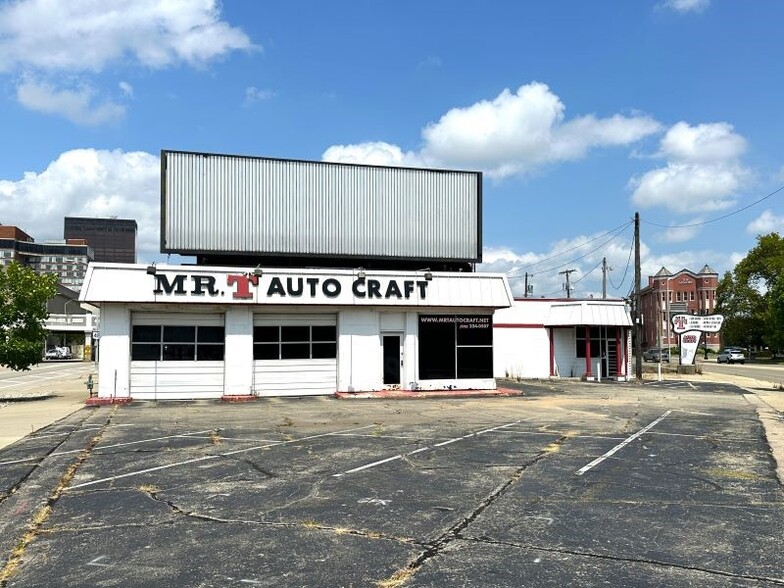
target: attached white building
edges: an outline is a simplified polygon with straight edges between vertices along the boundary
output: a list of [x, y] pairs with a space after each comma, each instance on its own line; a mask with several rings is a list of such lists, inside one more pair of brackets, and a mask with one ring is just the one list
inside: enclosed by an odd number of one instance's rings
[[523, 298], [515, 300], [512, 306], [494, 314], [494, 377], [526, 378], [583, 377], [590, 379], [610, 378], [620, 380], [631, 379], [631, 318], [626, 303], [621, 300], [595, 299], [580, 300]]
[[492, 312], [513, 304], [506, 276], [483, 273], [227, 267], [105, 264], [91, 264], [79, 299], [100, 307], [102, 322], [99, 352], [99, 399], [184, 399], [327, 394], [384, 390], [494, 389]]

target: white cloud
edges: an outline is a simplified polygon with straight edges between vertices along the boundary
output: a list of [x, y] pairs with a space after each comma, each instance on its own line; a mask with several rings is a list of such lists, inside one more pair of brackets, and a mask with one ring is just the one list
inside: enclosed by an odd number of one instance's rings
[[357, 144], [331, 146], [321, 155], [324, 161], [339, 163], [354, 163], [370, 165], [399, 166], [421, 167], [423, 164], [416, 154], [409, 152], [403, 152], [398, 146], [384, 142], [366, 142]]
[[114, 216], [134, 219], [138, 222], [137, 251], [140, 262], [159, 256], [160, 196], [160, 164], [158, 156], [143, 152], [130, 152], [87, 149], [79, 149], [63, 153], [44, 170], [39, 172], [26, 172], [20, 180], [0, 180], [0, 218], [4, 224], [18, 225], [38, 241], [62, 239], [63, 216]]
[[724, 210], [736, 204], [736, 195], [743, 184], [750, 176], [749, 170], [742, 166], [739, 159], [746, 149], [746, 140], [733, 131], [733, 127], [726, 123], [704, 124], [693, 126], [680, 122], [669, 129], [661, 141], [659, 156], [668, 159], [666, 166], [652, 170], [630, 180], [629, 187], [633, 190], [632, 201], [635, 205], [645, 208], [661, 206], [674, 212], [683, 214]]
[[131, 84], [122, 80], [118, 85], [122, 93], [127, 97], [132, 98], [134, 94], [134, 90]]
[[[545, 84], [534, 82], [520, 87], [514, 93], [507, 89], [491, 100], [483, 100], [470, 106], [451, 109], [436, 122], [428, 125], [422, 130], [423, 146], [419, 152], [403, 152], [398, 146], [382, 143], [366, 143], [338, 147], [344, 156], [351, 154], [364, 155], [368, 145], [385, 145], [385, 150], [403, 154], [401, 161], [436, 167], [479, 169], [496, 179], [530, 172], [546, 164], [579, 159], [595, 148], [629, 145], [658, 131], [661, 125], [653, 119], [644, 115], [623, 116], [618, 114], [602, 119], [591, 115], [565, 120], [565, 107], [559, 98]], [[334, 148], [328, 148], [324, 155], [334, 153]]]
[[701, 227], [697, 225], [702, 222], [702, 218], [695, 218], [680, 226], [672, 226], [661, 232], [657, 235], [657, 239], [662, 242], [671, 243], [675, 243], [688, 241], [696, 237], [699, 232]]
[[710, 4], [710, 0], [666, 0], [664, 4], [665, 7], [681, 13], [694, 12], [701, 12], [707, 8]]
[[8, 71], [21, 68], [48, 71], [99, 72], [112, 63], [130, 59], [148, 68], [161, 68], [181, 63], [199, 66], [235, 50], [251, 50], [256, 48], [245, 33], [221, 20], [220, 5], [217, 0], [190, 0], [186, 2], [173, 2], [169, 0], [113, 0], [109, 3], [92, 0], [71, 0], [60, 2], [48, 0], [21, 0], [4, 4], [0, 9], [0, 70]]
[[[525, 288], [525, 274], [528, 273], [528, 284], [533, 287], [533, 297], [566, 297], [563, 287], [565, 276], [558, 273], [568, 269], [578, 270], [570, 274], [570, 283], [572, 287], [572, 297], [587, 297], [592, 294], [601, 296], [602, 286], [601, 261], [606, 257], [608, 266], [613, 268], [608, 274], [607, 292], [609, 297], [625, 297], [632, 288], [633, 269], [629, 264], [634, 260], [630, 258], [631, 246], [631, 228], [627, 226], [627, 230], [614, 239], [609, 234], [602, 238], [603, 233], [560, 240], [551, 244], [546, 251], [518, 253], [508, 248], [488, 248], [483, 251], [483, 263], [479, 265], [478, 271], [487, 272], [506, 273], [514, 295], [522, 298]], [[642, 253], [647, 255], [648, 249], [642, 245]]]
[[273, 99], [276, 95], [275, 91], [268, 89], [261, 89], [251, 86], [246, 88], [244, 105], [249, 106], [257, 102]]
[[734, 133], [732, 125], [725, 123], [701, 124], [693, 127], [682, 121], [672, 126], [666, 133], [661, 142], [661, 153], [668, 159], [686, 163], [700, 164], [721, 163], [734, 160], [743, 155], [747, 148], [746, 140], [741, 136]]
[[755, 235], [767, 234], [773, 232], [778, 232], [780, 233], [784, 231], [784, 216], [778, 216], [768, 209], [761, 213], [761, 215], [748, 224], [746, 228], [748, 233]]
[[108, 101], [96, 104], [94, 88], [84, 85], [77, 89], [57, 89], [46, 83], [40, 83], [28, 78], [17, 86], [17, 99], [20, 104], [29, 109], [47, 114], [60, 115], [77, 124], [91, 126], [111, 122], [116, 122], [124, 117], [126, 110], [124, 106]]

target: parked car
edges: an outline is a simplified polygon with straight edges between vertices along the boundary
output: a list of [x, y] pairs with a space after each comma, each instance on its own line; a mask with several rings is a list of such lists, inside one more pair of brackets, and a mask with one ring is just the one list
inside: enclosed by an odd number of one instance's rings
[[717, 354], [716, 359], [717, 363], [725, 363], [729, 364], [736, 363], [745, 364], [745, 358], [744, 349], [734, 348], [725, 348], [724, 350]]
[[45, 359], [52, 360], [67, 359], [71, 359], [72, 355], [70, 349], [67, 347], [54, 347], [49, 349], [45, 353]]
[[643, 360], [646, 361], [658, 362], [660, 361], [669, 363], [670, 359], [669, 350], [667, 349], [652, 348], [647, 350], [643, 352]]

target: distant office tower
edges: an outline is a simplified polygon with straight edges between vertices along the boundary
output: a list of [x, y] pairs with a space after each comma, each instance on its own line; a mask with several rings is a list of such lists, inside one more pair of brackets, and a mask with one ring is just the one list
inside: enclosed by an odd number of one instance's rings
[[64, 217], [64, 239], [85, 239], [94, 251], [94, 262], [109, 262], [136, 263], [136, 242], [137, 224], [135, 220], [129, 219], [103, 218]]

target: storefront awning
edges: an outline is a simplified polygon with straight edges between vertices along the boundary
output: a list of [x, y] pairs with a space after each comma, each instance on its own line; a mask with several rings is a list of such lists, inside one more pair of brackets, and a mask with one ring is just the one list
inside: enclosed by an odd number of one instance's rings
[[584, 325], [593, 326], [624, 326], [631, 327], [632, 323], [628, 308], [624, 303], [613, 301], [576, 301], [572, 303], [556, 303], [551, 306], [549, 313], [544, 323], [545, 327], [572, 326]]

